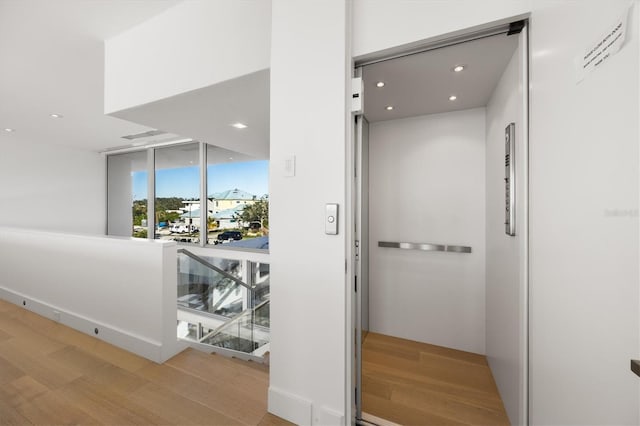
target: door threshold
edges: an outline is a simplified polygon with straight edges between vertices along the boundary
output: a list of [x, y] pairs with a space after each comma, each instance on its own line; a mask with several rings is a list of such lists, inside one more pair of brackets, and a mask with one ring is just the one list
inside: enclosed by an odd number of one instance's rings
[[373, 415], [362, 411], [362, 419], [358, 420], [357, 424], [367, 426], [371, 425], [376, 426], [402, 426], [393, 422]]

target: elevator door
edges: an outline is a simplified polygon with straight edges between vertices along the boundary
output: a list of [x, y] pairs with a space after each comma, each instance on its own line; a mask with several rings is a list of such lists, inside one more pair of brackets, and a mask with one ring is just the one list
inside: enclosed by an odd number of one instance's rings
[[[504, 225], [487, 236], [487, 223], [504, 219], [504, 212], [494, 210], [504, 208], [504, 182], [488, 170], [488, 164], [504, 177], [504, 127], [515, 120], [524, 135], [525, 126], [518, 96], [521, 77], [527, 74], [520, 61], [525, 53], [518, 33], [497, 29], [495, 34], [439, 48], [365, 64], [361, 71], [364, 84], [364, 112], [369, 122], [356, 119], [356, 188], [368, 198], [358, 197], [355, 242], [361, 252], [368, 247], [368, 268], [357, 262], [358, 285], [362, 285], [363, 274], [368, 271], [367, 288], [357, 298], [361, 329], [356, 332], [358, 414], [377, 415], [366, 408], [404, 398], [419, 399], [388, 377], [391, 371], [411, 378], [424, 373], [428, 380], [451, 380], [453, 385], [479, 389], [482, 379], [465, 383], [467, 377], [487, 376], [493, 390], [491, 371], [464, 374], [454, 361], [446, 363], [454, 370], [446, 379], [437, 364], [444, 359], [436, 354], [466, 354], [486, 366], [487, 342], [487, 257], [495, 258], [495, 253], [487, 253], [488, 242], [498, 240], [519, 247], [523, 242], [504, 233]], [[498, 304], [515, 304], [514, 317], [502, 322], [520, 334], [520, 300], [502, 297]], [[519, 294], [523, 284], [518, 278], [519, 265], [509, 260], [499, 271], [514, 270], [517, 277], [499, 277]], [[498, 387], [511, 390], [522, 377], [510, 372], [499, 377]], [[440, 409], [419, 403], [420, 410], [443, 415]], [[368, 185], [358, 180], [358, 169], [368, 170]], [[503, 341], [518, 349], [522, 340], [509, 336]], [[502, 360], [502, 352], [493, 351], [492, 358]], [[522, 359], [507, 359], [518, 368]], [[514, 95], [506, 102], [502, 92]], [[365, 387], [364, 408], [360, 391]], [[363, 155], [362, 145], [366, 142], [367, 153]], [[407, 342], [412, 349], [400, 349]], [[521, 29], [523, 22], [512, 25]], [[525, 156], [525, 148], [517, 154]]]
[[356, 133], [355, 142], [355, 154], [356, 160], [354, 170], [354, 174], [356, 190], [355, 229], [356, 267], [354, 285], [356, 296], [356, 342], [355, 346], [356, 362], [356, 415], [358, 419], [362, 419], [362, 348], [363, 340], [369, 330], [369, 214], [368, 206], [369, 202], [369, 123], [362, 115], [355, 118]]

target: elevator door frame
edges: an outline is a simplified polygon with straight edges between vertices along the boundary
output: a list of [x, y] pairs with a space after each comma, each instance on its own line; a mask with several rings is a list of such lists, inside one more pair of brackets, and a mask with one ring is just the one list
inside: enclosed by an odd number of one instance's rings
[[[351, 407], [351, 421], [355, 424], [369, 424], [362, 416], [362, 349], [363, 337], [368, 330], [369, 316], [368, 307], [363, 310], [363, 294], [368, 301], [368, 273], [362, 273], [365, 266], [368, 270], [368, 251], [363, 249], [369, 245], [368, 230], [363, 230], [363, 225], [368, 226], [368, 218], [362, 216], [368, 214], [368, 206], [364, 207], [363, 200], [368, 200], [368, 196], [363, 197], [363, 175], [368, 178], [368, 123], [361, 112], [352, 115], [352, 142], [349, 152], [351, 159], [347, 170], [351, 170], [350, 201], [350, 246], [351, 260], [346, 269], [351, 275], [350, 305], [353, 310], [347, 337], [353, 344], [348, 352], [348, 364], [353, 370], [348, 381], [351, 385], [348, 389], [348, 407]], [[522, 332], [524, 336], [522, 360], [524, 366], [523, 386], [524, 402], [521, 406], [520, 424], [529, 424], [529, 317], [529, 224], [528, 220], [529, 204], [529, 159], [529, 22], [525, 17], [525, 24], [520, 34], [519, 55], [523, 64], [523, 72], [520, 76], [523, 88], [522, 95], [523, 111], [522, 118], [522, 137], [521, 146], [525, 153], [525, 160], [522, 165], [524, 178], [523, 193], [518, 195], [524, 198], [523, 222], [519, 226], [519, 232], [522, 236], [521, 251], [523, 257], [520, 277], [524, 283], [524, 322]], [[365, 59], [354, 62], [353, 77], [362, 77], [362, 66], [424, 52], [507, 32], [509, 28], [508, 23], [428, 43], [403, 50], [396, 50], [392, 54], [384, 53], [368, 55]], [[515, 22], [523, 17], [515, 17], [504, 22]], [[361, 312], [365, 312], [366, 317], [361, 316]], [[359, 96], [367, 96], [364, 92]], [[367, 155], [364, 159], [363, 152]]]

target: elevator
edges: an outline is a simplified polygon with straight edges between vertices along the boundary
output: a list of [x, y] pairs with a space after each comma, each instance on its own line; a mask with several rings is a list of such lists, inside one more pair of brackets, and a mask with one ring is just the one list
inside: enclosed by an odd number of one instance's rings
[[354, 245], [355, 249], [354, 296], [356, 301], [355, 378], [356, 418], [366, 424], [437, 424], [463, 422], [470, 424], [523, 424], [527, 410], [527, 308], [528, 168], [527, 22], [521, 21], [356, 62], [355, 74], [363, 90], [357, 94], [363, 110], [354, 117]]

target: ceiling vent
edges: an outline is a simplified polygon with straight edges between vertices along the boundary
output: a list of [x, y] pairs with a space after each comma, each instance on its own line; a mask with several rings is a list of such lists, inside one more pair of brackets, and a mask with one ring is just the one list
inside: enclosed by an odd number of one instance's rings
[[149, 131], [130, 135], [122, 136], [123, 139], [132, 140], [146, 138], [166, 134], [167, 132], [160, 130], [151, 130]]
[[159, 130], [152, 130], [144, 132], [120, 137], [132, 142], [125, 145], [113, 147], [104, 150], [103, 153], [112, 153], [123, 152], [146, 148], [177, 144], [185, 142], [193, 142], [193, 139]]

